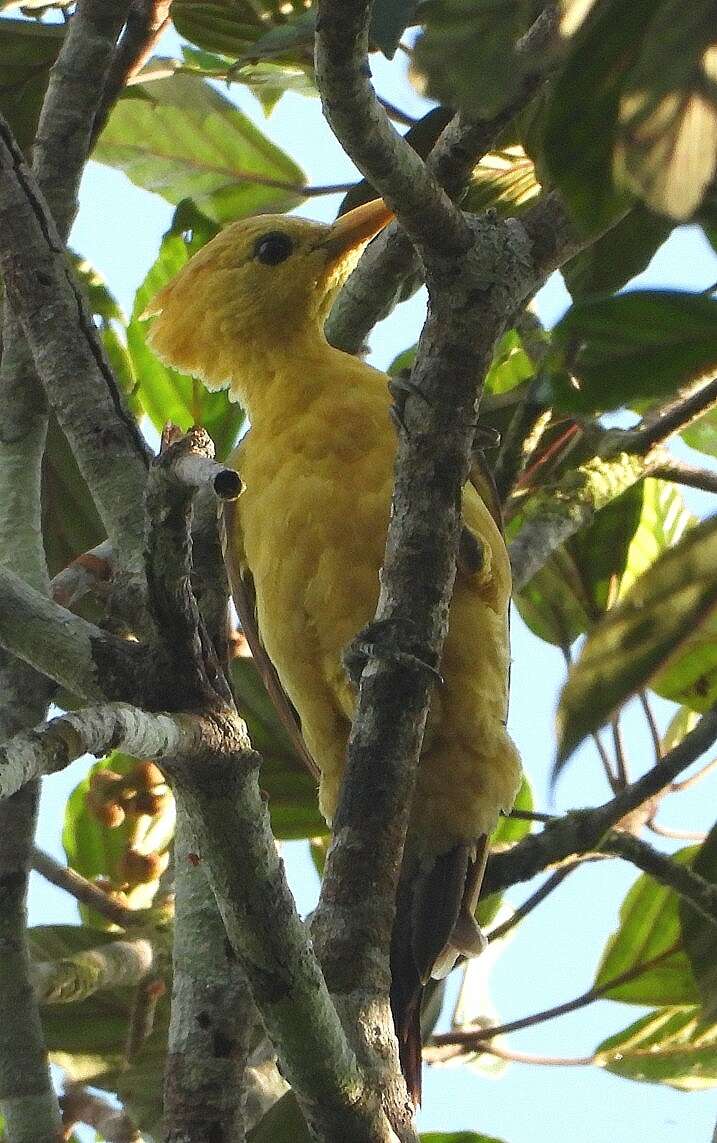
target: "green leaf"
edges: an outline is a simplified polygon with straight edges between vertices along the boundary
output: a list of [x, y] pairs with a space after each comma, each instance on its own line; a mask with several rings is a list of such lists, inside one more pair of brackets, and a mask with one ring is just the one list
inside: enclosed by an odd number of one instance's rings
[[706, 621], [687, 634], [679, 647], [669, 659], [666, 665], [652, 680], [651, 687], [661, 696], [684, 705], [697, 712], [703, 712], [710, 708], [717, 699], [717, 614], [713, 612]]
[[576, 302], [553, 330], [554, 368], [550, 381], [555, 405], [565, 412], [589, 413], [619, 408], [634, 400], [669, 395], [688, 382], [717, 367], [717, 298], [675, 291], [646, 290]]
[[182, 268], [197, 249], [216, 233], [216, 227], [191, 208], [191, 204], [181, 204], [176, 213], [172, 228], [163, 238], [158, 256], [139, 288], [135, 298], [132, 318], [127, 329], [127, 344], [135, 375], [138, 379], [136, 394], [145, 412], [159, 432], [168, 420], [185, 430], [195, 424], [201, 424], [210, 434], [214, 442], [217, 458], [223, 461], [235, 444], [244, 420], [244, 413], [240, 406], [230, 401], [226, 391], [211, 392], [199, 381], [166, 366], [158, 359], [148, 345], [146, 339], [150, 324], [138, 318], [155, 294]]
[[303, 202], [304, 173], [290, 158], [266, 139], [230, 101], [213, 89], [206, 81], [187, 75], [177, 75], [136, 88], [144, 98], [122, 99], [116, 106], [93, 154], [98, 161], [123, 170], [134, 183], [176, 204], [189, 197], [210, 220], [220, 224], [263, 211], [287, 211]]
[[405, 29], [414, 22], [419, 4], [419, 0], [375, 0], [372, 8], [369, 35], [370, 44], [380, 49], [387, 58], [392, 59]]
[[312, 1143], [312, 1137], [308, 1130], [305, 1119], [301, 1112], [294, 1091], [288, 1091], [273, 1105], [247, 1135], [247, 1143]]
[[625, 81], [620, 100], [620, 129], [615, 156], [615, 178], [636, 192], [654, 209], [682, 222], [693, 216], [713, 178], [717, 156], [717, 107], [712, 90], [717, 80], [717, 55], [715, 51], [715, 10], [713, 0], [692, 0], [686, 7], [682, 0], [662, 0], [641, 39], [641, 50]]
[[233, 59], [227, 56], [211, 53], [197, 48], [183, 47], [182, 51], [185, 68], [207, 78], [226, 78], [250, 88], [266, 109], [269, 102], [273, 106], [284, 93], [290, 91], [307, 96], [317, 96], [312, 70], [305, 64], [267, 60], [237, 64]]
[[630, 590], [622, 601], [601, 620], [588, 637], [580, 657], [570, 673], [559, 703], [558, 716], [559, 744], [558, 769], [586, 735], [596, 730], [624, 701], [647, 683], [684, 642], [709, 616], [717, 601], [717, 518], [712, 518], [689, 531], [680, 543], [663, 554]]
[[[619, 928], [608, 939], [595, 977], [594, 986], [601, 988], [609, 981], [663, 954], [680, 942], [679, 897], [675, 891], [646, 875], [640, 875], [621, 904]], [[683, 950], [672, 953], [655, 966], [647, 969], [638, 976], [605, 992], [607, 998], [626, 1003], [652, 1005], [693, 1005], [699, 998], [688, 958]], [[698, 850], [693, 846], [673, 855], [672, 860], [689, 866]]]
[[672, 231], [673, 223], [653, 213], [639, 203], [611, 229], [570, 260], [561, 270], [566, 285], [573, 299], [577, 301], [591, 295], [609, 293], [619, 290], [646, 268], [656, 252]]
[[546, 115], [543, 139], [545, 160], [556, 184], [563, 191], [580, 226], [589, 234], [601, 230], [629, 205], [627, 195], [616, 187], [611, 173], [621, 93], [629, 70], [637, 56], [645, 26], [653, 14], [655, 0], [634, 0], [627, 5], [621, 0], [602, 0], [596, 4], [570, 41], [567, 62], [553, 84]]
[[553, 553], [547, 562], [515, 596], [515, 603], [522, 619], [536, 636], [559, 647], [569, 647], [579, 635], [588, 630], [592, 621], [591, 607], [577, 567], [566, 549], [562, 548]]
[[600, 616], [618, 601], [664, 550], [678, 541], [693, 518], [687, 510], [680, 492], [670, 483], [647, 478], [632, 487], [601, 510], [590, 525], [576, 534], [565, 546], [557, 551], [516, 597], [516, 603], [523, 619], [539, 637], [562, 647], [569, 646], [578, 635], [589, 630]]
[[502, 1143], [502, 1141], [494, 1137], [467, 1131], [459, 1131], [457, 1132], [435, 1132], [421, 1133], [420, 1140], [424, 1143]]
[[[701, 1026], [717, 1023], [717, 925], [711, 924], [683, 899], [679, 901], [679, 914], [684, 945], [701, 1000]], [[715, 825], [698, 851], [692, 863], [692, 870], [714, 885], [717, 881], [717, 825]]]
[[534, 165], [521, 146], [516, 145], [490, 152], [485, 155], [473, 169], [463, 207], [468, 211], [479, 213], [493, 207], [503, 216], [513, 215], [532, 202], [541, 192], [541, 185], [537, 177]]
[[[506, 817], [501, 817], [496, 828], [491, 836], [490, 843], [491, 848], [513, 845], [531, 832], [532, 824], [530, 820]], [[504, 896], [501, 891], [480, 898], [476, 912], [476, 918], [481, 927], [486, 928], [494, 919], [499, 910]], [[526, 776], [524, 775], [514, 803], [515, 810], [532, 811], [534, 807], [532, 788]]]
[[316, 12], [314, 8], [294, 15], [285, 22], [276, 24], [255, 41], [247, 55], [250, 60], [278, 58], [294, 60], [301, 59], [308, 61], [313, 60], [313, 46], [316, 23]]
[[26, 20], [2, 18], [0, 22], [0, 113], [8, 122], [20, 147], [27, 153], [33, 142], [51, 68], [57, 57], [65, 35], [65, 26], [48, 25]]
[[262, 33], [264, 26], [258, 15], [256, 8], [250, 3], [200, 3], [184, 0], [174, 0], [171, 15], [177, 32], [187, 40], [210, 52], [217, 52], [234, 59], [243, 54]]
[[661, 740], [661, 749], [663, 754], [667, 753], [680, 743], [695, 727], [699, 721], [698, 714], [683, 705], [671, 719]]
[[535, 375], [535, 366], [518, 331], [510, 328], [500, 339], [495, 349], [492, 363], [485, 380], [485, 393], [492, 395], [499, 395], [509, 391]]
[[104, 539], [105, 531], [83, 477], [80, 473], [69, 445], [55, 418], [52, 414], [49, 419], [47, 442], [42, 464], [42, 532], [49, 574], [53, 576], [78, 556], [94, 547]]
[[261, 753], [264, 761], [260, 776], [260, 784], [268, 795], [268, 803], [274, 835], [281, 839], [311, 838], [326, 835], [328, 831], [325, 821], [319, 811], [316, 785], [296, 754], [288, 736], [278, 718], [252, 659], [237, 656], [231, 664], [232, 680], [238, 708], [246, 723], [253, 746]]
[[717, 1024], [699, 1031], [698, 1010], [694, 1008], [663, 1008], [642, 1018], [624, 1030], [603, 1041], [596, 1050], [596, 1063], [612, 1073], [639, 1082], [660, 1083], [685, 1091], [705, 1090], [714, 1086], [717, 1081]]
[[682, 432], [681, 436], [685, 443], [690, 447], [717, 458], [717, 409], [712, 409]]
[[450, 106], [458, 106], [470, 114], [492, 116], [502, 110], [518, 90], [525, 72], [513, 50], [516, 39], [525, 32], [540, 10], [540, 5], [528, 0], [435, 0], [421, 12], [425, 25], [425, 32], [416, 42], [412, 64], [413, 78], [430, 97]]
[[713, 0], [701, 0], [686, 6], [679, 0], [634, 0], [628, 6], [620, 0], [603, 0], [593, 6], [568, 44], [573, 48], [552, 90], [544, 137], [546, 159], [554, 179], [566, 196], [580, 224], [589, 232], [603, 228], [629, 203], [629, 192], [637, 192], [652, 208], [680, 221], [692, 216], [714, 174], [717, 145], [717, 114], [709, 89], [714, 82], [715, 59], [713, 50], [714, 12]]

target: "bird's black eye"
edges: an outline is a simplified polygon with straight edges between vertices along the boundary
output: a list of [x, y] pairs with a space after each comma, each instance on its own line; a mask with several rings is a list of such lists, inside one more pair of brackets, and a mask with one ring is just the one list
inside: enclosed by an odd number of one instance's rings
[[273, 266], [283, 262], [291, 255], [293, 248], [293, 242], [290, 236], [283, 232], [278, 231], [268, 233], [257, 239], [254, 249], [254, 257], [263, 264]]

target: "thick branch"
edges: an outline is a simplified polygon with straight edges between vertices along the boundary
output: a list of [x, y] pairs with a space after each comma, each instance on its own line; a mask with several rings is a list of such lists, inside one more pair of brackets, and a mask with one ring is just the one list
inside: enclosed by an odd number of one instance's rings
[[42, 1004], [61, 1004], [81, 1001], [102, 989], [138, 985], [152, 969], [153, 953], [151, 943], [143, 938], [130, 941], [119, 940], [51, 962], [35, 962], [31, 968], [30, 979], [38, 1002]]
[[152, 701], [155, 685], [162, 683], [151, 672], [151, 656], [142, 645], [120, 639], [66, 610], [30, 587], [10, 571], [0, 568], [0, 644], [73, 693], [91, 701], [121, 696], [128, 699], [136, 698], [156, 709], [157, 703]]
[[593, 809], [574, 811], [547, 824], [541, 833], [527, 837], [505, 852], [493, 854], [489, 860], [484, 883], [484, 892], [488, 894], [533, 877], [538, 873], [575, 855], [600, 850], [606, 835], [628, 815], [668, 786], [683, 771], [700, 757], [717, 740], [717, 706], [703, 716], [695, 728], [653, 768], [608, 802]]
[[211, 1143], [212, 1138], [220, 1138], [226, 1143], [242, 1143], [245, 1137], [244, 1102], [246, 1087], [245, 1072], [252, 1042], [260, 1038], [261, 1021], [244, 972], [230, 945], [202, 864], [196, 860], [180, 796], [175, 842], [175, 870], [176, 912], [174, 932], [171, 1017], [165, 1075], [164, 1104], [166, 1143]]
[[228, 730], [223, 743], [225, 751], [233, 736], [236, 746], [235, 755], [207, 755], [199, 765], [178, 759], [171, 768], [178, 802], [191, 830], [192, 862], [199, 862], [212, 887], [230, 944], [240, 958], [268, 1032], [277, 1049], [282, 1071], [294, 1088], [316, 1139], [331, 1143], [338, 1139], [353, 1143], [389, 1143], [394, 1137], [375, 1096], [362, 1078], [346, 1040], [289, 889], [271, 832], [267, 808], [258, 785], [258, 756], [251, 753], [243, 726], [237, 722], [234, 731]]
[[425, 163], [394, 129], [374, 93], [368, 65], [368, 34], [371, 6], [370, 0], [359, 0], [349, 6], [337, 0], [320, 0], [315, 49], [316, 79], [325, 115], [334, 132], [354, 163], [396, 213], [404, 230], [419, 245], [440, 243], [447, 253], [460, 254], [470, 245], [470, 235], [462, 216], [428, 170]]
[[143, 530], [142, 496], [146, 477], [147, 450], [133, 419], [125, 408], [92, 321], [68, 268], [64, 249], [35, 180], [28, 169], [6, 123], [0, 120], [0, 267], [8, 297], [19, 320], [53, 408], [70, 443], [82, 473], [91, 489], [120, 564], [137, 570]]
[[[389, 314], [398, 302], [404, 282], [409, 276], [422, 272], [417, 254], [406, 233], [393, 225], [373, 242], [336, 301], [326, 325], [326, 336], [333, 345], [350, 353], [360, 353], [373, 326]], [[518, 93], [510, 105], [493, 117], [476, 120], [458, 112], [445, 128], [427, 159], [426, 166], [451, 199], [458, 201], [465, 192], [475, 165], [489, 150], [509, 121], [526, 105], [537, 88], [544, 70], [548, 47], [555, 34], [556, 17], [553, 5], [549, 5], [516, 48], [516, 54], [534, 60]], [[384, 191], [375, 183], [377, 190]]]
[[115, 748], [139, 758], [160, 759], [180, 753], [195, 755], [200, 746], [220, 746], [222, 727], [208, 717], [186, 714], [151, 714], [131, 706], [118, 703], [104, 706], [88, 707], [57, 717], [29, 732], [18, 734], [0, 747], [0, 798], [6, 798], [37, 777], [56, 772], [87, 752], [102, 757]]
[[76, 13], [70, 22], [60, 55], [51, 72], [33, 149], [33, 170], [60, 235], [66, 240], [77, 209], [77, 193], [82, 172], [90, 150], [92, 129], [97, 105], [113, 57], [116, 41], [124, 23], [130, 0], [79, 0]]

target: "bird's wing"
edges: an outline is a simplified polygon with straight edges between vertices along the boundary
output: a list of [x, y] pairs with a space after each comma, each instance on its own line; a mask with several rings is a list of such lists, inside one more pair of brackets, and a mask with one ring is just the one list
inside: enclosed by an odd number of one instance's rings
[[254, 581], [249, 568], [239, 557], [237, 550], [237, 538], [240, 533], [236, 501], [225, 504], [225, 520], [228, 536], [232, 537], [232, 542], [228, 543], [225, 556], [232, 594], [242, 630], [246, 638], [256, 665], [272, 704], [300, 759], [313, 778], [318, 781], [321, 772], [303, 740], [299, 715], [284, 690], [276, 670], [262, 643], [257, 621]]
[[473, 456], [473, 462], [469, 476], [469, 480], [485, 504], [502, 535], [504, 531], [502, 508], [499, 494], [492, 472], [482, 452], [476, 451]]

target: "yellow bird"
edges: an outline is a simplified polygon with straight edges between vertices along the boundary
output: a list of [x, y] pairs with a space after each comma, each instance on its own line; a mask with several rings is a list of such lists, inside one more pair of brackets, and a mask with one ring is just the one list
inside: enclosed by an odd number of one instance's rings
[[[330, 824], [337, 805], [356, 694], [342, 664], [342, 653], [375, 613], [389, 516], [396, 448], [387, 375], [327, 344], [322, 327], [335, 294], [348, 277], [368, 241], [391, 217], [380, 200], [354, 209], [329, 226], [293, 217], [257, 217], [230, 225], [203, 248], [155, 298], [146, 313], [157, 315], [149, 336], [153, 349], [167, 362], [201, 379], [209, 389], [224, 389], [247, 410], [252, 426], [231, 459], [247, 486], [228, 524], [228, 545], [236, 604], [256, 656], [264, 659], [273, 696], [298, 715], [306, 759], [320, 771], [319, 807]], [[448, 972], [458, 953], [475, 954], [483, 945], [473, 915], [485, 861], [486, 843], [501, 813], [510, 812], [520, 780], [520, 760], [506, 729], [509, 663], [508, 610], [511, 587], [509, 561], [501, 531], [482, 497], [470, 483], [463, 489], [463, 525], [474, 559], [460, 562], [441, 670], [445, 683], [434, 691], [421, 757], [404, 858], [392, 951], [392, 1005], [402, 1064], [413, 1099], [420, 1099], [420, 998], [429, 975]]]

